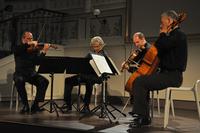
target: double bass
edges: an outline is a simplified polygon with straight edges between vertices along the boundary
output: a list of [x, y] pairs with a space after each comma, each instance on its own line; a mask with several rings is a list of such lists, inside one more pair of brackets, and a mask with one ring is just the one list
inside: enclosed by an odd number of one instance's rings
[[[158, 68], [159, 63], [159, 59], [157, 55], [158, 53], [157, 48], [155, 46], [155, 41], [147, 51], [143, 58], [141, 63], [137, 70], [132, 74], [131, 75], [127, 81], [125, 87], [125, 91], [130, 92], [128, 93], [132, 94], [134, 90], [133, 89], [133, 85], [136, 78], [143, 75], [149, 75], [155, 72]], [[180, 23], [185, 20], [186, 16], [186, 14], [184, 13], [180, 13], [177, 21], [175, 21], [168, 27], [168, 31], [169, 31], [175, 27]], [[132, 62], [130, 61], [134, 59], [135, 58], [131, 58], [130, 59], [131, 55], [126, 62]], [[137, 56], [136, 54], [134, 57]]]

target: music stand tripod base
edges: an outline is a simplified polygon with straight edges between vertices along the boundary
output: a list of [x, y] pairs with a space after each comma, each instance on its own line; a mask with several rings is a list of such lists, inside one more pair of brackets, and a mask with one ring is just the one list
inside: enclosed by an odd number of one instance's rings
[[[103, 76], [102, 89], [102, 97], [101, 104], [96, 107], [89, 112], [89, 113], [84, 115], [81, 117], [79, 118], [81, 119], [87, 116], [93, 115], [94, 114], [98, 116], [100, 117], [98, 118], [105, 118], [107, 117], [109, 119], [110, 123], [113, 123], [110, 117], [110, 115], [114, 118], [112, 119], [116, 119], [116, 118], [112, 112], [116, 110], [117, 111], [122, 114], [122, 115], [126, 117], [126, 114], [125, 114], [115, 107], [109, 103], [108, 103], [106, 98], [107, 96], [106, 91], [107, 93], [107, 79], [110, 78], [106, 75]], [[100, 110], [100, 114], [98, 115], [95, 113], [99, 110]], [[109, 110], [108, 107], [109, 106], [113, 108], [113, 110]]]
[[44, 107], [45, 105], [50, 104], [50, 109], [49, 110], [45, 109], [46, 110], [50, 113], [53, 113], [55, 111], [58, 118], [59, 116], [59, 114], [57, 108], [61, 110], [62, 111], [55, 101], [53, 99], [53, 87], [54, 73], [50, 73], [51, 81], [51, 93], [50, 100], [47, 101], [47, 102], [40, 106], [40, 108]]
[[51, 78], [51, 85], [50, 100], [49, 100], [41, 106], [40, 107], [40, 108], [48, 104], [50, 104], [50, 108], [49, 112], [52, 113], [55, 111], [57, 115], [57, 117], [59, 116], [57, 108], [58, 109], [60, 109], [62, 111], [61, 109], [56, 103], [53, 99], [53, 95], [54, 79], [54, 74], [63, 74], [66, 68], [67, 63], [66, 61], [66, 57], [50, 56], [45, 56], [41, 62], [40, 63], [39, 70], [38, 68], [38, 73], [45, 74], [51, 74], [49, 75]]

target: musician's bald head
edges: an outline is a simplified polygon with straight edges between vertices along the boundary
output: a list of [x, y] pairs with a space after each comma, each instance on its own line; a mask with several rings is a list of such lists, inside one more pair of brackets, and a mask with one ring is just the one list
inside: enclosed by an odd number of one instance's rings
[[140, 48], [144, 46], [146, 42], [146, 40], [144, 34], [141, 32], [136, 32], [135, 34], [134, 32], [133, 38], [133, 42], [136, 47]]
[[28, 43], [28, 42], [33, 41], [33, 36], [31, 32], [27, 31], [24, 31], [26, 32], [23, 32], [22, 37], [22, 42], [23, 44]]

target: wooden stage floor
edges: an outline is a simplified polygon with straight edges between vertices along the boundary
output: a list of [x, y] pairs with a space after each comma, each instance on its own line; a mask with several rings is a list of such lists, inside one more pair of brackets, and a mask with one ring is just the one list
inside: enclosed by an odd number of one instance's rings
[[[127, 116], [125, 117], [118, 112], [117, 111], [113, 111], [114, 116], [116, 116], [115, 120], [111, 117], [113, 123], [109, 122], [108, 118], [99, 118], [98, 116], [94, 115], [80, 119], [82, 115], [74, 110], [68, 114], [64, 114], [59, 111], [59, 117], [57, 117], [55, 112], [51, 113], [47, 111], [31, 115], [27, 114], [23, 115], [13, 110], [9, 111], [9, 104], [1, 101], [0, 106], [0, 129], [6, 129], [9, 133], [9, 128], [17, 131], [23, 129], [23, 131], [35, 132], [40, 131], [48, 132], [49, 133], [53, 132], [60, 133], [68, 131], [69, 132], [94, 132], [117, 133], [125, 133], [129, 132], [138, 133], [140, 132], [149, 133], [200, 133], [200, 122], [198, 119], [196, 111], [182, 110], [175, 110], [176, 115], [175, 119], [170, 116], [169, 120], [169, 124], [167, 128], [163, 130], [163, 112], [159, 116], [155, 109], [154, 113], [154, 117], [151, 125], [146, 127], [140, 128], [129, 129], [128, 124], [130, 123], [131, 117], [128, 113], [131, 109], [130, 106], [126, 108], [124, 112]], [[123, 106], [114, 106], [121, 110]]]

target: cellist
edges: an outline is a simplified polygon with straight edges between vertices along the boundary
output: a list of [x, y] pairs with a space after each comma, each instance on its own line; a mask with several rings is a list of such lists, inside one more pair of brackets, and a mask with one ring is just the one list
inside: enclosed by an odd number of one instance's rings
[[130, 128], [140, 127], [142, 126], [151, 124], [151, 120], [149, 116], [149, 103], [147, 98], [149, 90], [161, 90], [165, 89], [169, 87], [180, 87], [182, 83], [183, 79], [183, 73], [186, 69], [187, 61], [187, 39], [186, 34], [182, 31], [181, 30], [179, 26], [180, 15], [177, 14], [174, 10], [170, 10], [170, 11], [163, 12], [161, 15], [160, 34], [154, 45], [155, 45], [156, 48], [158, 53], [158, 57], [160, 61], [159, 66], [159, 68], [162, 70], [158, 73], [153, 73], [149, 75], [142, 75], [136, 78], [133, 85], [134, 90], [133, 97], [133, 112], [136, 116], [129, 125]]
[[136, 48], [132, 51], [130, 56], [128, 60], [123, 62], [121, 66], [122, 69], [121, 70], [122, 72], [125, 68], [126, 69], [130, 72], [131, 72], [131, 73], [135, 71], [140, 63], [146, 52], [151, 45], [151, 44], [147, 42], [143, 33], [141, 32], [138, 32], [134, 33], [132, 40], [133, 38], [133, 44], [134, 44]]

